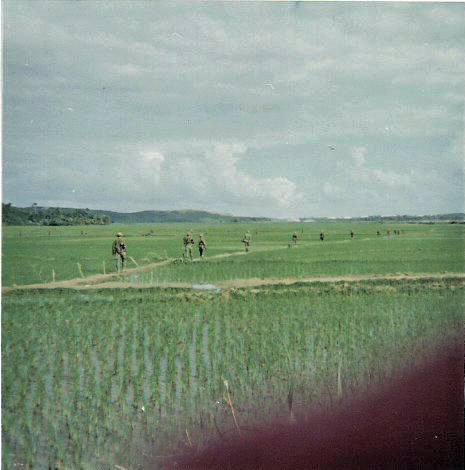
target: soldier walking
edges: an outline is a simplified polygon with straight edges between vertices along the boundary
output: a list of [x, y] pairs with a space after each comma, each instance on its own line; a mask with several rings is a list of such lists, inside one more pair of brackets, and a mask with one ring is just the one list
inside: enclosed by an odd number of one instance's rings
[[324, 241], [324, 233], [322, 232], [320, 232], [320, 237], [319, 235], [320, 241]]
[[351, 230], [350, 234], [350, 238], [353, 239], [354, 237], [354, 232]]
[[292, 236], [292, 240], [294, 245], [297, 245], [298, 237], [297, 232], [294, 232]]
[[183, 238], [184, 251], [183, 258], [185, 259], [189, 258], [191, 261], [193, 258], [193, 253], [192, 255], [193, 248], [195, 243], [191, 233], [187, 231], [187, 233]]
[[245, 247], [245, 251], [248, 252], [250, 248], [251, 242], [251, 235], [249, 231], [247, 231], [244, 235], [242, 242], [243, 242]]
[[123, 239], [123, 233], [118, 232], [112, 246], [112, 253], [116, 258], [116, 266], [117, 272], [121, 272], [124, 270], [125, 262], [127, 255], [127, 247]]
[[207, 247], [207, 245], [204, 239], [203, 238], [203, 234], [200, 234], [199, 236], [199, 240], [198, 245], [200, 258], [203, 258]]

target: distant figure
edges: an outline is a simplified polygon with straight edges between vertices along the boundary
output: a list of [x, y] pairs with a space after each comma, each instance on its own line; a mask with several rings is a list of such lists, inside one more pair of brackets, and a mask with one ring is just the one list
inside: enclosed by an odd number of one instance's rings
[[322, 232], [320, 232], [320, 237], [319, 235], [320, 241], [324, 241], [324, 233]]
[[389, 229], [388, 228], [387, 232], [388, 238], [391, 234], [391, 230]]
[[116, 268], [118, 273], [124, 270], [125, 262], [127, 255], [127, 248], [125, 243], [123, 239], [123, 233], [118, 232], [112, 246], [112, 253], [116, 258]]
[[381, 231], [377, 230], [376, 235], [379, 236], [380, 236], [380, 232]]
[[200, 258], [203, 258], [207, 247], [205, 240], [203, 238], [203, 234], [200, 234], [199, 236], [199, 240], [198, 245]]
[[185, 260], [189, 257], [190, 261], [191, 259], [192, 261], [193, 257], [192, 251], [195, 243], [193, 238], [191, 234], [191, 232], [187, 232], [187, 233], [183, 238], [184, 252], [183, 256]]
[[294, 232], [292, 236], [292, 240], [294, 245], [297, 245], [298, 237], [297, 232]]
[[350, 235], [351, 239], [355, 238], [354, 237], [354, 232], [352, 231], [351, 230]]
[[249, 231], [247, 231], [244, 235], [242, 242], [243, 242], [245, 247], [245, 251], [248, 252], [250, 248], [251, 242], [251, 235]]

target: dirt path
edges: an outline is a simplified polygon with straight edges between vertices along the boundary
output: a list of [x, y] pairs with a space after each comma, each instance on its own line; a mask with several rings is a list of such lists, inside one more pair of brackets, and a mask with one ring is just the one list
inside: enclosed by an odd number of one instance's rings
[[[110, 282], [114, 285], [124, 285], [128, 284], [121, 280], [122, 277], [127, 277], [128, 275], [149, 272], [156, 268], [172, 264], [180, 258], [171, 258], [166, 260], [152, 263], [134, 268], [125, 269], [124, 276], [118, 273], [98, 274], [85, 277], [53, 282], [18, 285], [8, 286], [2, 287], [2, 293], [6, 293], [17, 290], [41, 289], [82, 288], [89, 288], [93, 286]], [[210, 256], [205, 260], [214, 260], [237, 256], [247, 255], [245, 251], [238, 251], [236, 252], [226, 253]], [[250, 253], [251, 254], [259, 252], [285, 250], [289, 248], [288, 244], [283, 246], [263, 247], [254, 247]], [[348, 242], [351, 240], [337, 240], [332, 243], [343, 243]], [[300, 244], [297, 248], [307, 247], [309, 244]], [[199, 262], [204, 261], [197, 258], [191, 262]], [[370, 238], [363, 238], [358, 241], [368, 240]], [[313, 241], [310, 244], [319, 242]], [[182, 282], [180, 285], [185, 286]]]
[[[330, 276], [320, 276], [300, 278], [279, 278], [257, 279], [258, 278], [226, 280], [215, 283], [215, 287], [224, 290], [236, 288], [247, 288], [267, 286], [288, 286], [296, 284], [327, 283], [371, 281], [379, 281], [402, 280], [408, 281], [419, 280], [443, 280], [448, 279], [465, 280], [465, 273], [418, 273], [416, 274], [358, 275]], [[41, 289], [61, 289], [66, 288], [79, 290], [122, 289], [192, 289], [201, 288], [207, 284], [193, 284], [189, 282], [176, 282], [156, 283], [138, 284], [118, 281], [101, 283], [72, 283], [70, 280], [62, 283], [39, 284], [33, 285], [3, 288], [3, 294], [16, 290]], [[218, 257], [225, 257], [225, 255], [218, 255]], [[141, 272], [139, 269], [134, 272]]]
[[[41, 283], [3, 287], [1, 292], [6, 293], [15, 290], [44, 289], [76, 288], [79, 287], [90, 287], [94, 285], [106, 283], [106, 282], [133, 274], [148, 272], [159, 267], [173, 264], [176, 260], [176, 258], [172, 258], [167, 260], [148, 264], [146, 265], [135, 268], [125, 269], [123, 274], [117, 273], [101, 274], [93, 275], [81, 278], [76, 278], [68, 280], [45, 283]], [[224, 253], [217, 255], [209, 256], [207, 260], [226, 258], [233, 256], [245, 255], [246, 253], [241, 251], [241, 252]], [[200, 259], [195, 259], [191, 262], [200, 262]], [[282, 249], [281, 247], [271, 249], [271, 250]], [[259, 251], [269, 251], [267, 250], [256, 250]]]
[[[174, 282], [137, 284], [121, 280], [129, 275], [149, 272], [157, 268], [175, 263], [180, 258], [171, 258], [167, 260], [152, 263], [134, 268], [125, 269], [124, 274], [117, 273], [99, 274], [86, 277], [54, 282], [22, 285], [15, 285], [2, 288], [2, 294], [18, 290], [59, 289], [80, 289], [143, 288], [183, 288], [188, 289], [194, 287], [192, 282]], [[413, 274], [363, 275], [329, 276], [320, 276], [300, 278], [270, 278], [264, 279], [252, 278], [220, 281], [214, 284], [220, 289], [241, 288], [280, 285], [289, 285], [300, 283], [330, 282], [334, 283], [344, 281], [350, 282], [374, 280], [399, 280], [444, 279], [450, 278], [459, 279], [465, 279], [465, 273], [419, 273]], [[210, 256], [205, 261], [247, 255], [245, 251], [238, 251]], [[276, 246], [272, 247], [260, 247], [253, 250], [250, 254], [266, 251], [273, 251], [286, 250], [289, 246]], [[343, 243], [351, 240], [339, 240], [334, 243]], [[205, 262], [198, 258], [190, 262]], [[363, 238], [358, 241], [364, 241], [370, 238]], [[297, 248], [304, 247], [308, 245], [301, 245]]]
[[355, 275], [321, 276], [298, 278], [277, 278], [259, 279], [255, 278], [245, 279], [239, 279], [220, 282], [216, 285], [221, 288], [241, 288], [267, 286], [284, 285], [291, 285], [301, 283], [314, 283], [318, 282], [323, 283], [351, 282], [385, 280], [383, 281], [394, 280], [431, 280], [454, 279], [465, 279], [465, 273], [418, 273], [414, 274], [394, 274], [380, 275], [376, 274], [372, 275]]

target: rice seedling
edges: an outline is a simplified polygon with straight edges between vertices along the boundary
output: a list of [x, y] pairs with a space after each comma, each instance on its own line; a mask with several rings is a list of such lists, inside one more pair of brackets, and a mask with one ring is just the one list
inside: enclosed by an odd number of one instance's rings
[[140, 463], [141, 447], [151, 446], [162, 454], [186, 445], [201, 445], [211, 434], [227, 436], [247, 428], [259, 419], [279, 414], [296, 419], [308, 406], [327, 407], [354, 390], [382, 380], [436, 342], [444, 340], [463, 323], [463, 281], [451, 279], [431, 289], [428, 282], [397, 283], [389, 290], [378, 290], [379, 283], [361, 283], [358, 287], [312, 286], [232, 291], [226, 296], [199, 292], [193, 301], [188, 292], [151, 290], [116, 291], [62, 292], [16, 292], [4, 296], [2, 322], [3, 465], [16, 462], [33, 467], [60, 465], [66, 468], [121, 466], [134, 469]]
[[[353, 225], [340, 223], [310, 224], [267, 223], [250, 225], [226, 224], [203, 226], [188, 226], [184, 224], [163, 224], [158, 226], [154, 238], [140, 235], [151, 226], [99, 226], [87, 227], [88, 237], [84, 240], [81, 235], [82, 227], [56, 227], [53, 237], [49, 237], [42, 227], [4, 227], [2, 241], [3, 270], [2, 285], [25, 284], [53, 281], [53, 275], [43, 275], [56, 270], [56, 278], [62, 280], [97, 274], [114, 272], [116, 268], [110, 249], [116, 230], [126, 234], [129, 253], [141, 266], [155, 262], [178, 258], [182, 247], [182, 237], [186, 229], [206, 234], [209, 246], [206, 260], [201, 263], [183, 263], [162, 267], [145, 274], [142, 282], [182, 281], [207, 282], [223, 279], [258, 277], [297, 277], [322, 274], [353, 274], [362, 273], [463, 271], [464, 264], [463, 251], [464, 225], [437, 224], [433, 226], [402, 224], [403, 234], [393, 238], [375, 236], [380, 224], [369, 223], [357, 224], [355, 240], [350, 240], [348, 235]], [[223, 259], [214, 259], [215, 255], [242, 253], [241, 237], [248, 228], [253, 234], [252, 251], [245, 256], [235, 256]], [[286, 249], [290, 234], [296, 230], [303, 231], [297, 249]], [[321, 230], [327, 234], [324, 242], [320, 242], [318, 236]], [[41, 247], [40, 254], [36, 249], [38, 242]], [[18, 237], [20, 230], [24, 236]]]

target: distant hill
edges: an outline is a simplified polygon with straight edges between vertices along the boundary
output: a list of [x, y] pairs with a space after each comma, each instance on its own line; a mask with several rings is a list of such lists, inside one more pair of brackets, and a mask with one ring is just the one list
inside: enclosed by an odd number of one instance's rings
[[96, 215], [109, 217], [113, 223], [131, 224], [134, 223], [171, 223], [175, 222], [198, 223], [216, 223], [239, 222], [263, 222], [270, 221], [273, 219], [261, 217], [244, 217], [225, 215], [205, 211], [189, 210], [182, 210], [162, 211], [152, 210], [129, 213], [123, 213], [111, 211], [105, 211], [100, 210], [93, 211]]
[[446, 214], [422, 215], [421, 216], [413, 215], [400, 215], [384, 216], [376, 215], [363, 217], [345, 218], [301, 218], [300, 221], [325, 222], [381, 222], [379, 223], [388, 222], [404, 222], [425, 223], [446, 222], [457, 223], [464, 222], [465, 218], [465, 213], [448, 213]]
[[88, 209], [42, 207], [37, 205], [25, 208], [15, 207], [10, 204], [2, 204], [2, 225], [34, 225], [57, 226], [84, 225], [103, 225], [110, 224], [111, 220], [108, 216], [96, 214], [95, 212]]
[[[103, 225], [112, 223], [129, 224], [142, 224], [183, 222], [188, 223], [246, 223], [275, 221], [279, 220], [262, 217], [241, 217], [195, 210], [181, 210], [163, 211], [151, 210], [128, 213], [112, 211], [71, 208], [43, 207], [35, 205], [23, 208], [13, 206], [9, 204], [2, 204], [2, 225]], [[378, 215], [354, 218], [305, 218], [286, 220], [290, 222], [378, 222], [382, 223], [397, 222], [431, 223], [440, 222], [463, 223], [465, 219], [465, 214], [461, 213], [442, 214], [418, 216], [412, 215], [379, 216]]]
[[198, 223], [259, 222], [271, 221], [272, 219], [260, 217], [240, 217], [193, 210], [171, 211], [158, 211], [154, 210], [129, 213], [111, 211], [69, 208], [55, 208], [43, 207], [35, 205], [23, 208], [13, 206], [9, 204], [2, 204], [2, 225], [44, 225], [48, 226], [59, 225], [103, 225], [113, 223], [130, 224], [143, 223], [147, 224], [154, 223], [169, 223], [175, 222]]

